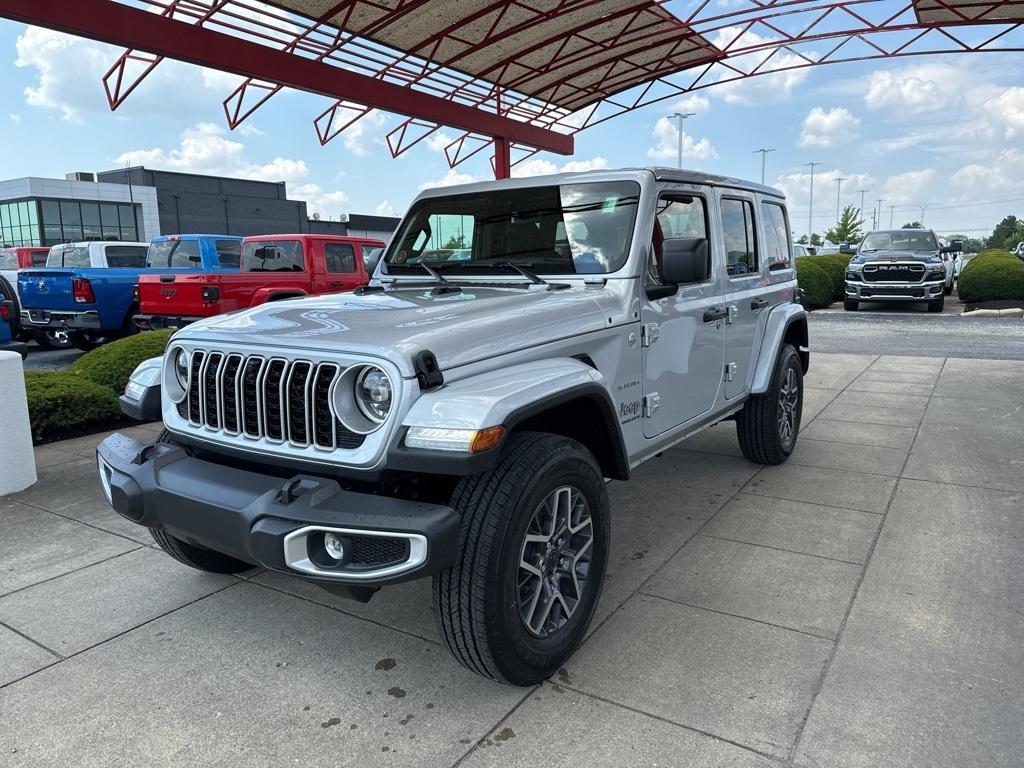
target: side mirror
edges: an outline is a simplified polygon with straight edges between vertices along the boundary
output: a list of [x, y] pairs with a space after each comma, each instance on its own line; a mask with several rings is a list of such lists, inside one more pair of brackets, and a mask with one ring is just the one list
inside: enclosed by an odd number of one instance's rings
[[963, 251], [963, 242], [960, 240], [955, 240], [950, 243], [950, 247], [951, 251], [955, 253]]
[[670, 238], [663, 241], [662, 277], [666, 284], [680, 285], [705, 282], [710, 277], [710, 262], [707, 238]]

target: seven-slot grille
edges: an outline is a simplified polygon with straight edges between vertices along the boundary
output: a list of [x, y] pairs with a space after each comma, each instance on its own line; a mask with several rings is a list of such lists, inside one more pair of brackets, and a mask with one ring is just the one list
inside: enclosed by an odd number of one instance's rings
[[327, 450], [358, 448], [365, 437], [347, 429], [332, 413], [330, 405], [330, 387], [344, 370], [336, 363], [316, 363], [300, 360], [292, 361], [277, 357], [245, 356], [235, 353], [206, 352], [197, 350], [192, 353], [190, 365], [191, 374], [187, 395], [177, 406], [178, 414], [193, 426], [237, 436], [260, 438], [301, 447], [313, 446]]
[[891, 281], [906, 282], [919, 282], [923, 280], [925, 272], [925, 265], [920, 263], [912, 264], [866, 264], [863, 271], [865, 282], [887, 282]]

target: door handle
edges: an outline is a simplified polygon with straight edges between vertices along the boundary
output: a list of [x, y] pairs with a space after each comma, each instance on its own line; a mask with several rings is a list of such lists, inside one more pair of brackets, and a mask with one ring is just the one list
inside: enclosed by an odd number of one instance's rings
[[706, 323], [719, 321], [725, 319], [728, 315], [728, 310], [723, 307], [711, 307], [704, 312], [703, 317], [703, 321]]
[[770, 302], [765, 299], [756, 299], [752, 301], [750, 306], [752, 311], [758, 311], [765, 308], [769, 306]]

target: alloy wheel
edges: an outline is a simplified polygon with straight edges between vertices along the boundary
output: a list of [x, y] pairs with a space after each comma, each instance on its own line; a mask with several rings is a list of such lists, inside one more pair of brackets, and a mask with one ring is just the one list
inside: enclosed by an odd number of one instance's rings
[[794, 440], [796, 429], [797, 409], [799, 402], [799, 386], [796, 371], [790, 366], [786, 371], [779, 391], [778, 414], [778, 425], [780, 439], [784, 445], [789, 446]]

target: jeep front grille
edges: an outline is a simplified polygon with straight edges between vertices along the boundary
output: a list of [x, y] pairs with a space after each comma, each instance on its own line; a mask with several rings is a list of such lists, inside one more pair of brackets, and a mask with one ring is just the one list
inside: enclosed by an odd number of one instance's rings
[[864, 282], [921, 282], [925, 274], [925, 265], [921, 263], [895, 264], [868, 264], [864, 265], [863, 274]]
[[245, 356], [236, 353], [204, 352], [198, 350], [192, 353], [190, 385], [187, 394], [177, 406], [178, 414], [192, 426], [233, 436], [241, 436], [300, 447], [314, 446], [325, 450], [359, 448], [366, 437], [346, 429], [334, 416], [330, 407], [330, 388], [344, 370], [336, 363], [316, 363], [300, 360], [292, 361], [277, 357]]

